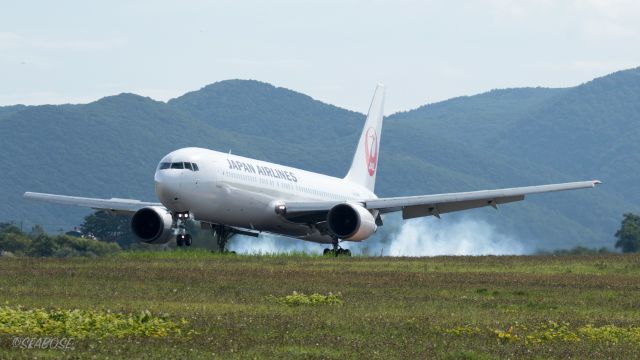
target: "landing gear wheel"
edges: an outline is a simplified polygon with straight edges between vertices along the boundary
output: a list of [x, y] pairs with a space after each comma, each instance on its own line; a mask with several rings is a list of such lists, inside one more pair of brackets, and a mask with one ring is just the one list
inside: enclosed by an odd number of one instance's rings
[[337, 256], [351, 256], [351, 251], [348, 249], [344, 249], [339, 246], [339, 240], [336, 238], [334, 238], [332, 243], [333, 247], [333, 249], [324, 249], [323, 255], [327, 255], [329, 254]]
[[187, 246], [191, 246], [192, 244], [192, 236], [190, 234], [186, 234], [185, 236], [184, 234], [184, 245]]
[[351, 251], [348, 249], [340, 249], [341, 251], [342, 252], [338, 255], [349, 256], [350, 258], [351, 254]]
[[181, 246], [185, 245], [185, 235], [181, 235], [181, 234], [176, 236], [176, 242], [178, 247], [183, 247]]
[[351, 256], [351, 251], [348, 249], [338, 248], [336, 255], [337, 256]]

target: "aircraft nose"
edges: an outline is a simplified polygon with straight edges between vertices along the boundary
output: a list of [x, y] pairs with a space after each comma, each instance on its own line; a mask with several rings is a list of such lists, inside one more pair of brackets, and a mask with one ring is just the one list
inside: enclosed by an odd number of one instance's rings
[[180, 171], [164, 171], [158, 170], [154, 176], [156, 194], [161, 203], [167, 206], [174, 204], [180, 201]]

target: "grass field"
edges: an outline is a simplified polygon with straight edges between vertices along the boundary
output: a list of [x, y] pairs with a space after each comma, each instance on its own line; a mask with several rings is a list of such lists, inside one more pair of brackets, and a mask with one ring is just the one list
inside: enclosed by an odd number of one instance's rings
[[[124, 252], [114, 257], [52, 259], [0, 258], [0, 306], [15, 316], [33, 316], [29, 310], [51, 311], [80, 309], [86, 335], [74, 337], [73, 350], [34, 350], [11, 346], [15, 336], [76, 334], [65, 327], [44, 331], [43, 320], [28, 321], [10, 327], [0, 314], [0, 358], [136, 358], [406, 358], [490, 359], [495, 358], [640, 358], [640, 255], [491, 257], [379, 258], [374, 257], [328, 258], [299, 255], [281, 256], [225, 256], [195, 250], [172, 252]], [[103, 322], [111, 321], [103, 314], [158, 314], [181, 330], [155, 333], [109, 335], [88, 329], [96, 323], [85, 319], [93, 313]], [[338, 302], [305, 304], [301, 294], [337, 295]]]

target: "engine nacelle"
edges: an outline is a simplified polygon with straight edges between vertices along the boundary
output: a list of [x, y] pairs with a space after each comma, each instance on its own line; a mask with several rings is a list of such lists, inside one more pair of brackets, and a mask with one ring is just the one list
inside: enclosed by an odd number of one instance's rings
[[327, 222], [330, 230], [342, 240], [357, 241], [361, 241], [366, 239], [377, 231], [377, 226], [374, 218], [368, 210], [361, 206], [348, 203], [344, 203], [333, 206], [328, 213], [327, 218]]
[[170, 241], [173, 234], [172, 229], [173, 219], [171, 213], [164, 208], [152, 206], [154, 207], [146, 207], [139, 210], [133, 215], [131, 222], [131, 228], [133, 233], [143, 242], [151, 244], [164, 244]]

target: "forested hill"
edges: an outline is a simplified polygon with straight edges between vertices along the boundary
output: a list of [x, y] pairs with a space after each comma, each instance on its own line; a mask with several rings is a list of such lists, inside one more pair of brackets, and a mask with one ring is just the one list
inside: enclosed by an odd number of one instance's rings
[[[640, 211], [640, 96], [640, 68], [615, 73], [572, 88], [558, 89], [532, 88], [497, 90], [474, 96], [457, 98], [389, 116], [385, 121], [379, 168], [377, 192], [383, 196], [476, 190], [598, 178], [605, 183], [596, 189], [530, 197], [524, 202], [493, 209], [472, 210], [467, 216], [486, 220], [503, 233], [514, 235], [540, 249], [569, 248], [579, 244], [592, 247], [610, 246], [623, 212]], [[213, 84], [165, 103], [132, 94], [112, 96], [84, 105], [0, 107], [0, 160], [5, 167], [0, 179], [6, 197], [0, 204], [0, 221], [10, 220], [41, 223], [53, 231], [78, 224], [87, 210], [29, 202], [20, 198], [24, 190], [88, 196], [154, 199], [152, 178], [157, 163], [164, 154], [183, 146], [201, 146], [340, 176], [346, 172], [364, 119], [363, 115], [320, 102], [300, 93], [256, 81], [230, 80]]]

